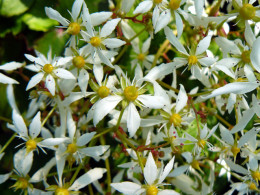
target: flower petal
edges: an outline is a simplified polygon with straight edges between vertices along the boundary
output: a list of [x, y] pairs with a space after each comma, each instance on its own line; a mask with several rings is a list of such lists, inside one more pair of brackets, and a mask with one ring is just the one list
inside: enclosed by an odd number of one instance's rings
[[106, 39], [102, 42], [106, 47], [111, 48], [116, 48], [120, 47], [126, 43], [126, 42], [116, 38], [108, 38]]
[[157, 167], [153, 157], [152, 153], [150, 152], [147, 159], [146, 164], [144, 168], [144, 175], [145, 179], [149, 185], [152, 185], [156, 179], [157, 177]]
[[184, 88], [183, 85], [180, 85], [180, 90], [177, 98], [175, 112], [177, 113], [185, 107], [187, 103], [188, 99], [188, 97]]
[[96, 158], [94, 157], [99, 157], [109, 149], [109, 146], [107, 145], [103, 145], [101, 146], [97, 146], [89, 147], [81, 149], [80, 148], [80, 152], [86, 155], [86, 156], [90, 156]]
[[155, 34], [161, 30], [162, 29], [169, 24], [171, 17], [171, 13], [169, 9], [164, 11], [160, 14], [160, 15], [156, 23], [156, 26], [153, 28], [155, 28], [155, 32], [154, 32]]
[[48, 74], [45, 81], [46, 87], [53, 96], [55, 95], [55, 81], [53, 77], [49, 74]]
[[252, 47], [251, 54], [250, 53], [251, 62], [255, 69], [259, 72], [260, 72], [260, 54], [259, 56], [260, 50], [260, 37], [258, 37], [254, 43]]
[[137, 110], [135, 106], [131, 101], [128, 105], [126, 111], [127, 109], [127, 127], [129, 134], [130, 137], [133, 137], [140, 126], [141, 119]]
[[163, 107], [164, 105], [165, 107], [165, 103], [166, 103], [163, 97], [159, 96], [142, 95], [139, 95], [137, 99], [138, 100], [144, 104], [147, 108], [159, 109]]
[[100, 34], [101, 37], [106, 37], [110, 35], [114, 30], [118, 24], [120, 22], [121, 18], [116, 18], [118, 19], [114, 19], [107, 22], [106, 23], [102, 28]]
[[141, 185], [131, 182], [122, 182], [120, 183], [112, 183], [111, 186], [118, 191], [124, 194], [136, 194], [136, 190], [137, 191], [141, 189]]
[[150, 1], [144, 1], [139, 4], [134, 11], [133, 14], [145, 13], [149, 11], [152, 7], [153, 6], [153, 2], [149, 0]]
[[84, 0], [76, 0], [73, 5], [72, 10], [72, 17], [74, 21], [76, 21], [78, 17], [82, 7], [83, 1]]
[[59, 77], [59, 78], [68, 79], [75, 79], [75, 77], [71, 72], [66, 70], [62, 68], [58, 68], [53, 71], [55, 75]]
[[14, 62], [10, 62], [0, 66], [0, 70], [11, 71], [21, 67], [25, 64], [24, 63], [20, 63], [16, 62], [12, 61]]
[[106, 21], [111, 17], [113, 13], [112, 12], [102, 11], [103, 12], [99, 12], [93, 13], [90, 15], [92, 24], [93, 26], [97, 26], [100, 25]]
[[1, 73], [0, 74], [0, 83], [7, 84], [19, 84], [19, 82]]
[[61, 16], [59, 12], [49, 7], [45, 7], [45, 11], [47, 16], [50, 18], [55, 20], [62, 24], [64, 26], [68, 26], [69, 24], [67, 20], [63, 17]]
[[36, 138], [40, 133], [41, 131], [41, 115], [40, 110], [33, 119], [29, 127], [29, 133], [32, 139]]
[[16, 110], [13, 110], [12, 117], [13, 123], [15, 126], [17, 130], [17, 133], [24, 137], [28, 138], [28, 131], [25, 123], [21, 115], [19, 114], [18, 113]]
[[207, 36], [200, 41], [196, 49], [196, 51], [195, 55], [199, 55], [206, 51], [210, 44], [212, 36], [210, 35]]
[[81, 136], [77, 139], [77, 144], [76, 142], [77, 146], [83, 146], [87, 144], [88, 142], [89, 144], [89, 142], [93, 137], [96, 133], [97, 132], [93, 132], [89, 133], [86, 133]]
[[175, 156], [167, 163], [167, 164], [164, 169], [162, 175], [160, 177], [158, 182], [159, 184], [163, 182], [164, 180], [168, 175], [172, 169], [173, 167]]
[[44, 75], [45, 74], [41, 72], [32, 77], [28, 84], [26, 88], [26, 90], [28, 90], [32, 88], [38, 84], [42, 79]]

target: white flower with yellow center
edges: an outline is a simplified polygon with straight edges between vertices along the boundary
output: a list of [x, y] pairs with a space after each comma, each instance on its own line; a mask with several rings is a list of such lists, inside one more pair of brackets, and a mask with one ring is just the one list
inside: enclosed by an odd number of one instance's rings
[[121, 19], [119, 18], [108, 21], [102, 28], [99, 33], [95, 32], [92, 23], [89, 12], [87, 7], [83, 3], [83, 18], [86, 22], [85, 26], [87, 31], [82, 31], [82, 36], [84, 40], [88, 43], [83, 49], [84, 53], [91, 53], [94, 62], [95, 64], [95, 58], [96, 54], [97, 54], [101, 61], [105, 64], [113, 68], [113, 66], [109, 59], [104, 55], [104, 50], [105, 52], [106, 48], [112, 49], [117, 48], [125, 44], [126, 42], [116, 38], [108, 38], [112, 33], [120, 21]]
[[112, 183], [111, 186], [121, 193], [128, 195], [133, 195], [133, 194], [137, 195], [141, 194], [152, 195], [178, 195], [180, 194], [173, 190], [163, 190], [159, 188], [165, 184], [163, 183], [162, 183], [170, 172], [172, 170], [174, 161], [174, 157], [172, 158], [164, 168], [162, 167], [160, 171], [158, 169], [155, 161], [154, 160], [152, 153], [149, 153], [149, 155], [146, 161], [146, 164], [144, 168], [144, 172], [143, 172], [146, 183], [145, 185], [141, 185], [136, 183], [130, 182]]
[[51, 49], [48, 53], [48, 57], [47, 58], [42, 54], [38, 52], [37, 53], [38, 57], [35, 57], [26, 53], [25, 56], [30, 61], [35, 63], [35, 65], [28, 65], [27, 68], [38, 73], [32, 77], [28, 84], [26, 88], [27, 91], [37, 85], [40, 81], [45, 80], [45, 85], [46, 87], [52, 95], [54, 97], [56, 88], [55, 79], [59, 78], [66, 79], [75, 79], [75, 78], [72, 73], [65, 69], [60, 67], [62, 66], [71, 60], [71, 57], [67, 57], [63, 58], [61, 57], [52, 59]]
[[144, 107], [156, 109], [162, 108], [165, 104], [165, 100], [162, 96], [156, 95], [152, 96], [148, 94], [143, 94], [145, 91], [143, 86], [141, 86], [141, 82], [134, 83], [130, 83], [126, 78], [121, 77], [121, 88], [116, 94], [106, 97], [102, 99], [96, 103], [95, 110], [93, 118], [93, 122], [96, 127], [97, 123], [101, 120], [110, 112], [122, 101], [122, 105], [125, 109], [127, 121], [127, 128], [131, 138], [133, 137], [140, 126], [141, 119], [139, 114], [135, 106], [139, 106], [140, 108]]

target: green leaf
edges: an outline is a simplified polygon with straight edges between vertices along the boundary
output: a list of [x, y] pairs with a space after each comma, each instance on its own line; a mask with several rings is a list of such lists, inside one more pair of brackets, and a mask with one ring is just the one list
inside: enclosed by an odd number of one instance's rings
[[46, 32], [47, 31], [52, 27], [59, 24], [57, 21], [48, 18], [44, 18], [38, 17], [28, 13], [23, 16], [23, 22], [28, 25], [28, 27], [32, 30], [38, 31], [42, 31]]
[[0, 0], [0, 15], [7, 17], [10, 17], [24, 13], [26, 11], [27, 11], [34, 1], [32, 0]]
[[14, 35], [16, 35], [20, 32], [21, 32], [23, 26], [22, 24], [22, 20], [21, 16], [17, 16], [19, 17], [7, 18], [0, 17], [0, 37], [5, 37], [6, 34], [11, 33]]

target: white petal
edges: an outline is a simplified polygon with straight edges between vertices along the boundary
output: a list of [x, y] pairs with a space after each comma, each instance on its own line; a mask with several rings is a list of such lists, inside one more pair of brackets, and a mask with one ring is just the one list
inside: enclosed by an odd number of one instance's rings
[[18, 114], [16, 110], [13, 110], [12, 117], [13, 123], [18, 131], [17, 133], [18, 133], [22, 136], [27, 138], [28, 136], [28, 131], [24, 121], [21, 115]]
[[171, 29], [169, 27], [165, 27], [164, 30], [166, 37], [171, 43], [174, 47], [175, 46], [178, 51], [186, 55], [189, 55], [183, 45], [181, 44], [173, 33]]
[[122, 100], [122, 97], [118, 96], [109, 96], [105, 98], [104, 98], [97, 102], [96, 101], [96, 106], [93, 118], [93, 122], [95, 126], [101, 120], [111, 111], [115, 108], [118, 103]]
[[78, 84], [80, 88], [84, 95], [85, 93], [86, 95], [87, 85], [88, 87], [89, 76], [88, 72], [84, 69], [81, 69], [78, 77]]
[[99, 51], [101, 50], [97, 49], [97, 53], [101, 61], [105, 64], [112, 68], [114, 68], [114, 67], [108, 58], [102, 53], [104, 51]]
[[185, 165], [175, 168], [174, 169], [172, 173], [171, 172], [169, 176], [172, 177], [176, 177], [184, 173], [189, 167], [189, 165]]
[[239, 94], [244, 94], [249, 92], [252, 91], [260, 85], [258, 83], [244, 82], [236, 82], [234, 83], [230, 83], [213, 91], [210, 95], [202, 97], [202, 98], [206, 99], [211, 98], [216, 96], [230, 93]]
[[195, 4], [195, 8], [197, 16], [200, 18], [202, 15], [204, 8], [204, 0], [194, 0]]
[[12, 61], [14, 62], [10, 62], [0, 66], [0, 70], [11, 71], [21, 67], [25, 64], [24, 63], [20, 63], [16, 62]]
[[72, 16], [74, 21], [76, 21], [76, 20], [78, 17], [82, 7], [83, 1], [84, 0], [76, 0], [73, 5], [72, 10]]
[[83, 146], [87, 144], [88, 142], [89, 144], [89, 142], [93, 137], [96, 133], [97, 132], [93, 132], [89, 133], [86, 133], [81, 136], [77, 139], [77, 144], [76, 142], [77, 146]]
[[109, 149], [109, 146], [107, 145], [103, 145], [101, 146], [97, 146], [89, 147], [81, 149], [80, 148], [80, 152], [86, 155], [86, 156], [90, 156], [96, 158], [94, 157], [99, 157]]
[[111, 48], [117, 48], [125, 44], [126, 42], [116, 38], [108, 38], [103, 41], [102, 42], [106, 47]]
[[185, 107], [187, 103], [188, 99], [188, 97], [184, 88], [183, 85], [180, 85], [180, 90], [177, 98], [175, 112], [176, 110], [176, 114], [177, 113]]
[[256, 80], [256, 76], [255, 78], [254, 72], [251, 66], [247, 64], [244, 66], [244, 72], [250, 83], [251, 82], [255, 82]]
[[45, 81], [46, 87], [53, 96], [55, 95], [55, 81], [53, 77], [49, 74], [48, 74]]
[[250, 109], [249, 109], [245, 111], [244, 110], [243, 116], [236, 125], [232, 128], [231, 133], [235, 133], [244, 129], [248, 123], [254, 115], [255, 113], [253, 112], [253, 108], [252, 108]]
[[58, 68], [53, 71], [55, 75], [59, 77], [59, 78], [68, 79], [75, 79], [75, 76], [70, 72], [62, 68]]
[[156, 179], [157, 177], [157, 167], [151, 152], [150, 152], [146, 162], [146, 164], [144, 168], [144, 175], [145, 179], [149, 185], [152, 185]]
[[53, 9], [49, 7], [45, 7], [45, 11], [47, 16], [52, 19], [56, 20], [62, 24], [64, 26], [68, 26], [69, 24], [65, 18], [60, 15], [60, 13]]
[[253, 65], [255, 69], [259, 72], [260, 72], [260, 54], [259, 56], [260, 50], [260, 37], [258, 37], [254, 43], [252, 49], [250, 56], [252, 65]]
[[230, 131], [225, 128], [226, 127], [220, 126], [221, 137], [223, 141], [225, 141], [227, 144], [232, 145], [234, 144], [234, 140], [233, 136]]
[[165, 103], [166, 103], [163, 97], [159, 96], [142, 95], [139, 95], [137, 99], [138, 100], [144, 104], [147, 108], [159, 109], [163, 107], [164, 105], [165, 107]]
[[179, 195], [181, 194], [173, 190], [161, 190], [163, 191], [159, 191], [158, 194], [159, 195]]
[[5, 181], [9, 179], [9, 178], [12, 173], [13, 172], [5, 174], [0, 174], [0, 184], [4, 183]]
[[102, 28], [100, 34], [101, 37], [106, 37], [110, 35], [114, 30], [118, 24], [121, 19], [122, 18], [116, 18], [118, 19], [114, 19], [107, 22], [106, 23]]
[[[6, 92], [7, 90], [7, 98], [9, 103], [11, 107], [11, 108], [15, 110], [19, 113], [19, 111], [16, 104], [15, 97], [13, 89], [13, 85], [9, 84], [7, 87]], [[1, 74], [0, 76], [1, 78]]]
[[239, 142], [237, 146], [237, 147], [241, 148], [243, 146], [248, 142], [250, 138], [254, 137], [259, 131], [260, 130], [258, 130], [254, 128], [244, 134], [239, 140]]
[[106, 171], [106, 169], [102, 168], [96, 168], [92, 169], [83, 175], [78, 178], [68, 189], [69, 190], [73, 190], [77, 191], [91, 183], [103, 177], [103, 175]]
[[160, 31], [160, 30], [168, 25], [170, 21], [171, 17], [171, 13], [169, 9], [167, 10], [162, 12], [159, 17], [155, 27], [155, 32], [154, 32], [155, 34]]
[[44, 75], [45, 74], [41, 72], [37, 74], [31, 78], [26, 88], [26, 90], [28, 90], [32, 88], [38, 84], [42, 79]]
[[131, 101], [127, 107], [127, 127], [129, 134], [130, 137], [133, 137], [140, 126], [140, 124], [141, 120], [138, 112], [135, 106]]
[[129, 182], [122, 182], [120, 183], [112, 183], [111, 186], [118, 191], [124, 194], [135, 194], [136, 192], [137, 191], [141, 189], [141, 185], [135, 184], [137, 183]]
[[103, 23], [109, 19], [112, 15], [113, 14], [112, 12], [108, 12], [102, 11], [104, 12], [99, 12], [93, 13], [90, 15], [92, 24], [93, 26], [97, 26]]
[[29, 133], [32, 139], [36, 138], [40, 133], [41, 131], [41, 115], [40, 110], [33, 119], [29, 127]]
[[70, 111], [71, 110], [68, 110], [67, 115], [67, 126], [69, 137], [72, 141], [73, 140], [76, 130], [76, 126], [75, 122], [72, 117], [72, 115]]
[[199, 64], [202, 64], [204, 66], [210, 66], [215, 63], [216, 59], [215, 59], [211, 57], [205, 57], [197, 60], [201, 63]]
[[235, 66], [241, 59], [237, 58], [225, 58], [221, 60], [216, 63], [216, 65], [226, 66], [227, 68], [231, 68]]
[[56, 160], [56, 164], [58, 175], [59, 184], [60, 183], [62, 183], [62, 175], [65, 165], [66, 159], [66, 155], [65, 157], [64, 153], [66, 149], [59, 147], [55, 155]]
[[149, 0], [150, 1], [144, 1], [139, 4], [134, 11], [133, 14], [144, 13], [148, 12], [152, 7], [153, 6], [153, 2]]
[[121, 9], [123, 12], [124, 13], [128, 13], [135, 2], [135, 0], [122, 0], [121, 3]]
[[235, 79], [235, 75], [233, 71], [230, 70], [230, 69], [223, 65], [224, 66], [220, 65], [216, 65], [215, 67], [220, 70], [222, 71], [227, 75], [234, 79]]
[[33, 159], [33, 152], [31, 152], [27, 154], [26, 149], [22, 149], [18, 151], [14, 156], [14, 165], [17, 171], [24, 176], [26, 176], [30, 170], [32, 165]]
[[209, 46], [211, 41], [212, 36], [210, 35], [207, 36], [200, 41], [196, 49], [196, 54], [194, 55], [199, 55], [206, 51], [206, 50]]
[[246, 169], [239, 165], [234, 163], [230, 160], [229, 159], [225, 159], [225, 161], [230, 168], [234, 171], [239, 173], [247, 175], [248, 173], [247, 169]]
[[177, 32], [178, 40], [182, 34], [183, 30], [183, 23], [182, 19], [179, 14], [175, 11], [175, 13], [174, 11], [176, 23], [177, 28]]
[[149, 37], [143, 44], [142, 49], [142, 53], [144, 53], [148, 52], [148, 51], [150, 47], [151, 41], [151, 37]]
[[149, 72], [144, 78], [146, 80], [148, 80], [155, 81], [155, 80], [163, 78], [164, 76], [172, 73], [174, 68], [175, 68], [178, 63], [172, 62], [173, 63], [162, 64], [158, 66], [156, 66], [152, 69]]
[[102, 85], [102, 82], [104, 74], [103, 70], [103, 66], [99, 64], [94, 64], [93, 70], [95, 77], [97, 81], [100, 86]]
[[159, 6], [156, 6], [153, 11], [152, 18], [153, 27], [155, 28], [158, 21], [159, 15], [160, 15], [160, 11], [158, 7]]
[[1, 73], [0, 74], [0, 83], [9, 84], [19, 84], [19, 82]]
[[258, 160], [256, 158], [253, 158], [249, 159], [249, 165], [251, 170], [256, 171], [258, 167]]
[[176, 157], [173, 157], [167, 164], [164, 169], [162, 174], [159, 179], [158, 183], [162, 183], [164, 180], [168, 175], [171, 171], [173, 167], [174, 162], [174, 158]]
[[216, 39], [215, 37], [215, 42], [220, 46], [224, 53], [238, 54], [238, 55], [241, 54], [240, 50], [236, 44], [232, 41], [227, 39], [228, 38], [222, 37], [217, 37]]
[[70, 57], [59, 57], [56, 61], [56, 67], [65, 65], [65, 64], [70, 62], [71, 64], [71, 62], [73, 58], [74, 57], [68, 56]]
[[205, 138], [208, 132], [207, 124], [206, 123], [201, 131], [200, 138], [203, 139]]
[[52, 146], [60, 145], [61, 143], [65, 143], [64, 142], [69, 140], [69, 138], [48, 138], [38, 143], [41, 144], [43, 146], [49, 147]]
[[252, 47], [253, 44], [256, 39], [254, 34], [248, 22], [249, 21], [245, 21], [246, 26], [245, 31], [245, 39], [246, 41], [249, 45], [250, 46]]

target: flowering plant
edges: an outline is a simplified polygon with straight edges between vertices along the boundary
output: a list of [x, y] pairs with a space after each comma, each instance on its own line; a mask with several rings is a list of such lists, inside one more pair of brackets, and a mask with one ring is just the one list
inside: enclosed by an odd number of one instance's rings
[[[1, 60], [0, 87], [1, 91], [0, 116], [2, 132], [0, 155], [1, 164], [0, 183], [6, 186], [5, 181], [13, 190], [27, 194], [49, 194], [62, 195], [86, 193], [91, 194], [164, 195], [187, 194], [258, 194], [260, 177], [259, 159], [260, 73], [260, 2], [255, 0], [218, 0], [214, 1], [198, 0], [99, 0], [95, 2], [87, 0], [71, 0], [71, 7], [62, 1], [55, 5], [46, 3], [45, 6], [26, 4], [23, 10], [18, 1], [20, 11], [9, 16], [3, 9], [9, 6], [3, 2], [0, 15], [7, 17], [17, 15], [32, 30], [45, 32], [40, 41], [28, 41], [25, 50], [19, 59]], [[44, 13], [43, 26], [27, 21], [31, 19], [39, 21], [30, 11], [36, 6]], [[100, 3], [99, 11], [94, 3]], [[3, 38], [8, 33], [0, 33]], [[24, 31], [20, 29], [19, 34], [23, 35]], [[66, 7], [65, 11], [58, 6]]]

